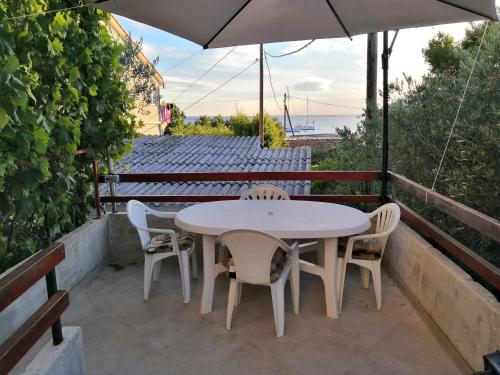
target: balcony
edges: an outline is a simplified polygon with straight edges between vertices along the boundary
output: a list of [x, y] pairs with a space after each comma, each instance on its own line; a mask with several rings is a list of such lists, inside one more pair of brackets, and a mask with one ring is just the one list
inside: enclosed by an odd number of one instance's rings
[[[142, 301], [143, 272], [142, 257], [136, 233], [123, 213], [102, 213], [102, 205], [97, 204], [97, 217], [61, 239], [65, 249], [65, 259], [56, 267], [59, 288], [70, 290], [70, 303], [62, 318], [63, 326], [81, 326], [87, 374], [126, 374], [147, 373], [200, 374], [260, 373], [315, 374], [334, 373], [343, 374], [386, 373], [409, 374], [469, 374], [483, 368], [482, 355], [496, 350], [500, 343], [500, 308], [495, 296], [422, 237], [432, 237], [433, 243], [482, 275], [486, 284], [495, 287], [499, 273], [495, 266], [479, 258], [452, 239], [400, 202], [404, 219], [390, 239], [383, 261], [383, 306], [381, 312], [376, 310], [372, 286], [367, 290], [362, 288], [359, 270], [349, 267], [343, 309], [340, 319], [326, 318], [322, 281], [313, 275], [301, 273], [301, 310], [299, 315], [293, 315], [289, 289], [285, 291], [286, 307], [285, 336], [278, 340], [275, 336], [271, 300], [268, 288], [244, 285], [242, 303], [236, 310], [231, 331], [224, 329], [229, 279], [221, 275], [216, 279], [214, 312], [203, 315], [199, 313], [202, 278], [192, 280], [192, 300], [183, 305], [178, 266], [175, 260], [165, 262], [160, 281], [153, 286], [149, 302]], [[120, 182], [227, 181], [248, 181], [304, 179], [375, 181], [380, 179], [380, 172], [304, 172], [252, 173], [118, 175]], [[490, 229], [499, 223], [470, 209], [460, 211], [459, 204], [392, 173], [390, 183], [421, 198], [427, 192], [427, 202], [448, 212], [458, 211], [464, 221], [492, 236], [499, 235]], [[47, 298], [41, 280], [0, 313], [0, 334], [2, 343], [20, 327]], [[381, 195], [297, 196], [292, 198], [356, 204], [375, 204], [381, 200]], [[231, 196], [147, 196], [135, 197], [145, 201], [176, 202], [192, 202], [238, 198]], [[47, 332], [17, 366], [13, 373], [19, 373], [27, 366], [30, 371], [40, 347], [50, 339]], [[100, 196], [101, 202], [124, 202], [132, 197]], [[20, 353], [29, 347], [15, 346], [7, 354]], [[33, 332], [26, 331], [24, 338], [33, 336]], [[164, 221], [155, 225], [172, 226]], [[56, 310], [54, 321], [62, 313]]]

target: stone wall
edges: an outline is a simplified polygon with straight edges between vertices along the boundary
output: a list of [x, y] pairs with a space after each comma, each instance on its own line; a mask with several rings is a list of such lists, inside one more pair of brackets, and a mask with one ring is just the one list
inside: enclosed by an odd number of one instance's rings
[[397, 229], [391, 236], [383, 259], [385, 264], [419, 302], [423, 308], [461, 355], [474, 370], [483, 370], [483, 355], [497, 350], [500, 346], [500, 304], [493, 295], [473, 279], [452, 261], [432, 246], [405, 224], [401, 223]]

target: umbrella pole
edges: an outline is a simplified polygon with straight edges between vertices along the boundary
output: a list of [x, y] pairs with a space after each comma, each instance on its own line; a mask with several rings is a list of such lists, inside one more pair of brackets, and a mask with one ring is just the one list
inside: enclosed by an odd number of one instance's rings
[[264, 89], [263, 74], [264, 69], [263, 66], [263, 44], [260, 44], [260, 76], [259, 109], [259, 133], [260, 147], [263, 148], [264, 146], [264, 114], [263, 93]]
[[384, 204], [388, 202], [387, 190], [388, 170], [388, 147], [389, 149], [388, 141], [388, 113], [389, 97], [388, 80], [389, 58], [390, 52], [388, 42], [388, 31], [383, 31], [383, 49], [382, 58], [383, 80], [383, 130], [382, 153], [382, 178], [381, 197]]

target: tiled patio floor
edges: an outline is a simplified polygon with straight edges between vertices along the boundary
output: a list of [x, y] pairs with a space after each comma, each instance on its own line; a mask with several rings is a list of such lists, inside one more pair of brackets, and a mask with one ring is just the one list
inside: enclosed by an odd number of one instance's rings
[[160, 282], [153, 285], [150, 301], [144, 302], [142, 298], [142, 264], [132, 264], [119, 271], [107, 266], [71, 291], [70, 309], [63, 315], [63, 324], [82, 326], [88, 374], [238, 374], [347, 374], [467, 374], [471, 373], [447, 342], [417, 310], [388, 275], [383, 273], [383, 309], [379, 313], [375, 307], [373, 289], [362, 290], [358, 269], [351, 268], [346, 286], [344, 309], [339, 320], [326, 319], [322, 284], [317, 277], [301, 274], [301, 312], [297, 316], [292, 313], [290, 291], [287, 285], [285, 337], [277, 339], [275, 334], [270, 292], [269, 288], [244, 285], [242, 303], [234, 312], [232, 331], [225, 330], [225, 313], [228, 284], [228, 279], [222, 276], [217, 279], [213, 313], [205, 315], [199, 314], [201, 279], [193, 280], [191, 304], [183, 305], [177, 263], [172, 260], [164, 264]]

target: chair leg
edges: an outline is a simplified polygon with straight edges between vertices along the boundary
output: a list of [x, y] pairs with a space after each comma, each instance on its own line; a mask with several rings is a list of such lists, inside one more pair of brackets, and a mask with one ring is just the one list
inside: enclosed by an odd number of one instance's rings
[[[346, 273], [347, 263], [343, 257], [341, 263], [342, 262], [340, 279], [339, 296], [339, 311], [343, 310], [342, 309], [343, 298], [345, 283]], [[338, 257], [338, 262], [342, 259]]]
[[370, 270], [364, 267], [360, 266], [361, 279], [363, 288], [367, 289], [369, 288], [369, 284]]
[[187, 251], [180, 251], [178, 256], [179, 260], [181, 279], [183, 294], [184, 303], [189, 303], [190, 299], [190, 285], [189, 262], [189, 255]]
[[150, 290], [154, 263], [153, 265], [153, 255], [147, 254], [145, 254], [144, 271], [144, 300], [148, 301]]
[[197, 257], [196, 248], [194, 247], [191, 254], [191, 261], [192, 277], [194, 278], [198, 278], [198, 270]]
[[237, 290], [239, 286], [238, 284], [242, 285], [240, 284], [242, 283], [238, 283], [236, 279], [231, 279], [230, 281], [230, 285], [228, 299], [227, 309], [226, 326], [227, 330], [230, 330], [231, 326], [232, 316], [234, 308], [237, 298]]
[[336, 283], [337, 291], [337, 295], [340, 301], [341, 295], [342, 273], [343, 271], [344, 262], [344, 258], [339, 257], [338, 259], [337, 257], [337, 278]]
[[236, 294], [236, 296], [234, 302], [234, 306], [239, 306], [237, 305], [241, 304], [242, 289], [243, 283], [237, 283]]
[[160, 277], [161, 269], [161, 260], [155, 263], [153, 267], [153, 280], [154, 282], [158, 282]]
[[276, 331], [277, 337], [282, 337], [284, 332], [284, 321], [285, 317], [284, 310], [284, 285], [279, 280], [271, 284], [271, 289], [273, 306], [275, 317], [275, 321]]
[[372, 274], [373, 280], [376, 299], [377, 309], [380, 310], [382, 306], [382, 299], [381, 282], [381, 278], [380, 261], [375, 261], [377, 262], [372, 262]]
[[317, 259], [318, 265], [323, 267], [324, 265], [324, 259], [325, 253], [324, 248], [324, 244], [321, 243], [321, 245], [317, 251], [316, 250], [317, 255]]
[[290, 274], [290, 280], [292, 296], [293, 308], [295, 314], [299, 314], [300, 300], [300, 268], [299, 261], [298, 252], [295, 252], [292, 256], [292, 264]]

